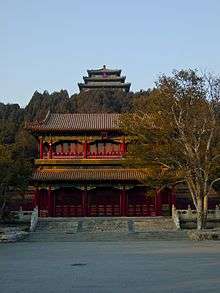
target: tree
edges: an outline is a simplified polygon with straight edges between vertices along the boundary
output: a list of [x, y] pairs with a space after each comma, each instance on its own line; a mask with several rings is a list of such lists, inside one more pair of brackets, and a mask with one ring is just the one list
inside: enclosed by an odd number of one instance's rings
[[0, 171], [1, 169], [0, 176], [0, 217], [4, 215], [5, 208], [6, 208], [8, 203], [10, 203], [9, 191], [12, 190], [16, 191], [18, 195], [22, 198], [27, 190], [28, 184], [32, 170], [32, 163], [29, 158], [29, 150], [24, 142], [24, 136], [23, 140], [11, 145], [0, 145]]
[[131, 110], [132, 98], [132, 93], [126, 93], [120, 90], [112, 90], [96, 89], [98, 90], [84, 91], [80, 92], [77, 96], [76, 94], [71, 97], [72, 103], [74, 104], [75, 112], [80, 113], [120, 113]]
[[5, 209], [6, 201], [6, 195], [9, 188], [10, 183], [11, 179], [11, 167], [13, 164], [13, 162], [11, 158], [11, 154], [9, 150], [6, 146], [0, 145], [0, 171], [1, 169], [0, 176], [0, 218], [2, 217], [4, 209]]
[[21, 123], [22, 123], [24, 114], [24, 110], [19, 107], [19, 105], [15, 104], [9, 104], [5, 105], [2, 103], [0, 103], [0, 143], [5, 144], [9, 144], [14, 143], [15, 134], [16, 134], [18, 130]]
[[[146, 103], [144, 104], [142, 99], [141, 109], [137, 104], [133, 114], [125, 114], [122, 120], [122, 125], [125, 131], [136, 138], [137, 143], [136, 148], [135, 159], [139, 164], [147, 166], [150, 165], [157, 166], [159, 176], [161, 181], [168, 182], [170, 177], [170, 182], [184, 181], [187, 185], [194, 204], [197, 211], [197, 228], [201, 229], [205, 227], [207, 214], [207, 203], [209, 194], [215, 183], [219, 182], [218, 171], [220, 159], [220, 116], [219, 106], [220, 90], [220, 79], [210, 75], [200, 74], [196, 71], [192, 70], [181, 70], [175, 71], [171, 77], [164, 75], [161, 76], [156, 84], [156, 88], [146, 98]], [[130, 151], [134, 156], [134, 147]]]

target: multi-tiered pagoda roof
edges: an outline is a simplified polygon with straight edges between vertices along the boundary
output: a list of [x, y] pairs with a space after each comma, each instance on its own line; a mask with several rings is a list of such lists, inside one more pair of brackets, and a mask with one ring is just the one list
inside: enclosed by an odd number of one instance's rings
[[121, 70], [115, 69], [111, 69], [107, 68], [104, 64], [103, 68], [99, 69], [91, 70], [87, 70], [88, 76], [83, 76], [84, 83], [80, 83], [78, 84], [80, 91], [86, 91], [96, 89], [118, 89], [122, 90], [126, 92], [129, 92], [131, 84], [129, 83], [125, 83], [126, 76], [121, 76]]
[[119, 128], [121, 114], [112, 113], [84, 114], [79, 114], [73, 113], [69, 114], [53, 113], [48, 112], [46, 118], [42, 121], [38, 121], [26, 123], [26, 128], [33, 132], [35, 131], [46, 132], [51, 131], [49, 132], [63, 131], [72, 132], [72, 131], [76, 132], [83, 131], [106, 131], [115, 130], [120, 131], [120, 126]]

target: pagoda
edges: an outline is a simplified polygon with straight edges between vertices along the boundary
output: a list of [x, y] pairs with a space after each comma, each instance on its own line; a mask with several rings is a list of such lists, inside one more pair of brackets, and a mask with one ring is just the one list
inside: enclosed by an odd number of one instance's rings
[[78, 83], [79, 88], [80, 92], [83, 91], [87, 91], [97, 89], [102, 89], [121, 90], [125, 92], [129, 92], [131, 84], [125, 82], [126, 77], [125, 76], [121, 76], [121, 70], [115, 69], [110, 69], [105, 66], [107, 65], [104, 65], [101, 69], [87, 70], [88, 76], [83, 76], [84, 83]]

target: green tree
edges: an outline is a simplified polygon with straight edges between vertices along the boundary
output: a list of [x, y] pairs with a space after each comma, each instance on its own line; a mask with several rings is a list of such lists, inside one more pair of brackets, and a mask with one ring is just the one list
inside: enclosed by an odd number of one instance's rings
[[75, 112], [80, 113], [111, 113], [115, 112], [118, 113], [122, 113], [130, 110], [132, 103], [132, 93], [125, 93], [119, 90], [102, 90], [98, 89], [94, 90], [82, 92], [77, 95], [72, 95], [71, 100], [74, 105]]
[[21, 141], [18, 141], [17, 143], [9, 145], [0, 145], [0, 171], [1, 169], [0, 176], [0, 215], [3, 215], [7, 203], [10, 203], [9, 190], [15, 190], [22, 199], [27, 189], [32, 170], [32, 163], [29, 157], [25, 144], [23, 145]]

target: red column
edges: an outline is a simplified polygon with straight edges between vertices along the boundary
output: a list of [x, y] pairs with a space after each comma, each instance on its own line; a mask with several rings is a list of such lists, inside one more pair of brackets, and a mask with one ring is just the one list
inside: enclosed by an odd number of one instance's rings
[[126, 152], [126, 146], [125, 139], [123, 139], [123, 141], [120, 145], [120, 152], [123, 154], [127, 153]]
[[55, 199], [54, 188], [51, 187], [50, 190], [50, 215], [52, 218], [55, 214]]
[[62, 216], [64, 216], [64, 198], [65, 194], [64, 193], [64, 189], [61, 189], [61, 193], [62, 205]]
[[52, 159], [52, 143], [50, 141], [49, 146], [49, 159]]
[[155, 200], [155, 204], [156, 216], [161, 216], [162, 214], [162, 209], [161, 211], [162, 206], [161, 199], [161, 194], [159, 190], [157, 188], [156, 193]]
[[120, 153], [123, 154], [123, 143], [120, 143]]
[[97, 156], [99, 152], [98, 147], [98, 142], [96, 142], [96, 154]]
[[47, 190], [48, 190], [47, 195], [47, 199], [48, 213], [49, 218], [51, 215], [51, 186], [49, 186]]
[[40, 138], [40, 159], [43, 159], [43, 138]]
[[123, 145], [123, 152], [125, 155], [126, 151], [126, 144], [124, 140]]
[[33, 203], [34, 208], [38, 206], [39, 204], [39, 200], [38, 196], [39, 198], [38, 193], [38, 188], [36, 188], [34, 192]]
[[91, 152], [90, 151], [90, 145], [91, 144], [87, 143], [87, 153]]
[[87, 158], [87, 142], [86, 139], [83, 145], [83, 157], [86, 158]]
[[73, 153], [74, 151], [76, 155], [78, 152], [78, 143], [77, 141], [74, 145], [74, 148]]
[[82, 191], [82, 210], [83, 216], [88, 216], [88, 200], [87, 189], [85, 188], [86, 189]]
[[120, 191], [120, 215], [122, 216], [126, 216], [127, 212], [127, 207], [126, 209], [127, 204], [126, 201], [127, 203], [126, 198], [126, 192], [124, 188], [122, 188], [124, 189]]
[[125, 187], [123, 191], [124, 193], [124, 216], [127, 216], [128, 202], [127, 197], [127, 193]]
[[172, 186], [171, 195], [171, 207], [172, 205], [176, 206], [176, 195], [175, 188], [176, 187]]
[[104, 151], [104, 155], [106, 155], [106, 142], [103, 142]]
[[126, 149], [125, 138], [123, 138], [122, 149], [122, 150], [123, 155], [126, 151]]
[[35, 157], [38, 158], [39, 154], [40, 146], [40, 142], [38, 141], [36, 142], [35, 153]]

